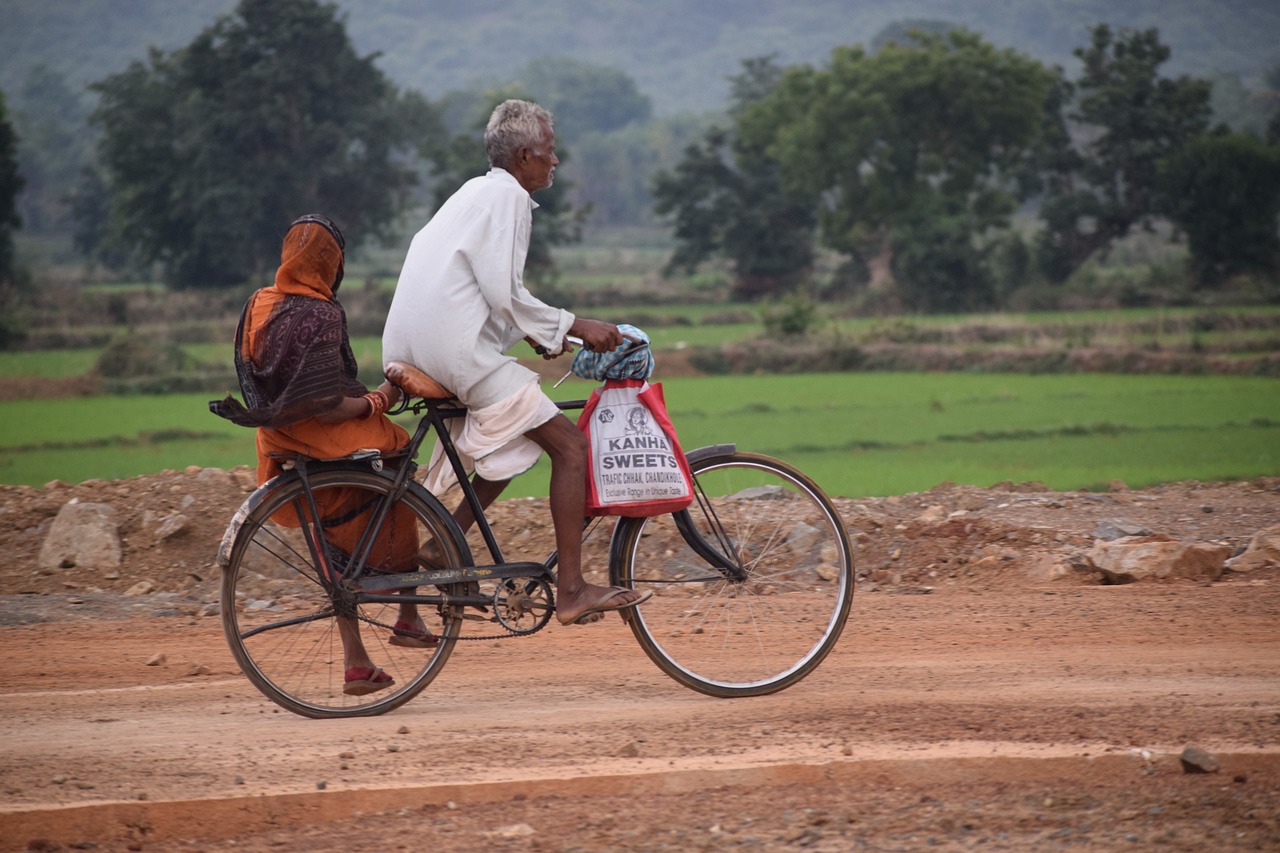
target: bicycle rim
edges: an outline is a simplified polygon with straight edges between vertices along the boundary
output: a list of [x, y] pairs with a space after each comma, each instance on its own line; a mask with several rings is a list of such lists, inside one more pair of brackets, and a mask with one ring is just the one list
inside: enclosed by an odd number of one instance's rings
[[[286, 481], [258, 505], [241, 526], [222, 578], [222, 622], [230, 648], [245, 675], [268, 698], [294, 713], [313, 718], [338, 718], [381, 714], [403, 705], [430, 683], [448, 660], [457, 638], [461, 621], [456, 610], [421, 604], [418, 608], [429, 632], [440, 640], [430, 648], [410, 648], [390, 642], [400, 609], [397, 604], [363, 603], [351, 610], [362, 641], [373, 663], [394, 679], [394, 685], [363, 695], [346, 694], [343, 646], [333, 598], [320, 581], [320, 570], [302, 530], [271, 520], [305, 499], [300, 481]], [[321, 500], [341, 489], [367, 493], [367, 501], [385, 497], [390, 481], [368, 470], [318, 471], [310, 476], [313, 493]], [[443, 511], [407, 492], [400, 501], [411, 510], [420, 544], [433, 537], [442, 544], [448, 565], [458, 565], [461, 559], [450, 535]]]
[[[700, 692], [723, 697], [762, 695], [786, 688], [809, 674], [835, 646], [848, 615], [853, 591], [853, 564], [846, 530], [828, 499], [809, 478], [778, 460], [750, 453], [731, 453], [695, 461], [692, 466], [700, 495], [687, 512], [695, 537], [683, 536], [673, 515], [623, 520], [619, 526], [621, 550], [616, 561], [619, 584], [654, 593], [651, 599], [627, 615], [633, 631], [649, 657], [672, 678]], [[694, 548], [700, 540], [740, 570], [737, 577]]]

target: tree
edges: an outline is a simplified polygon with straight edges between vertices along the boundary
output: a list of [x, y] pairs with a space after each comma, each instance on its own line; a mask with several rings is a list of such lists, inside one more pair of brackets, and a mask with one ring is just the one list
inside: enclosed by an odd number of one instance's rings
[[24, 180], [18, 169], [17, 157], [18, 139], [9, 119], [4, 94], [0, 91], [0, 300], [7, 296], [15, 282], [15, 259], [13, 233], [23, 225], [17, 209], [17, 200], [23, 188]]
[[621, 70], [562, 57], [546, 57], [529, 62], [519, 76], [523, 89], [536, 94], [534, 100], [555, 114], [557, 137], [570, 144], [576, 143], [582, 136], [591, 133], [606, 133], [620, 129], [630, 124], [647, 121], [652, 115], [651, 100], [640, 92], [634, 80]]
[[1158, 30], [1112, 32], [1105, 24], [1092, 29], [1090, 46], [1074, 51], [1083, 63], [1083, 72], [1073, 87], [1075, 98], [1067, 117], [1076, 124], [1077, 142], [1058, 156], [1058, 168], [1051, 173], [1040, 215], [1046, 225], [1039, 242], [1041, 265], [1052, 280], [1064, 280], [1089, 258], [1139, 227], [1149, 230], [1160, 213], [1157, 203], [1158, 163], [1207, 129], [1210, 113], [1210, 84], [1183, 76], [1175, 80], [1158, 77], [1160, 66], [1169, 59], [1170, 50], [1159, 42]]
[[43, 65], [31, 68], [12, 107], [15, 127], [19, 137], [18, 158], [26, 184], [18, 205], [28, 233], [42, 234], [65, 233], [69, 228], [69, 201], [83, 168], [88, 160], [92, 140], [86, 130], [88, 112], [80, 92], [73, 90], [62, 75]]
[[401, 98], [369, 58], [356, 55], [335, 7], [310, 0], [241, 0], [233, 14], [222, 18], [184, 48], [168, 54], [152, 49], [147, 63], [138, 62], [92, 86], [102, 97], [93, 118], [103, 133], [97, 152], [108, 197], [107, 241], [134, 253], [143, 262], [162, 262], [169, 283], [184, 287], [220, 286], [262, 276], [278, 262], [279, 238], [287, 224], [303, 212], [322, 212], [339, 222], [352, 246], [366, 236], [385, 236], [415, 176], [396, 154], [413, 122], [403, 119]]
[[998, 50], [966, 30], [953, 30], [944, 36], [918, 32], [910, 45], [889, 44], [872, 56], [859, 47], [837, 47], [827, 68], [791, 67], [768, 97], [746, 111], [738, 125], [742, 134], [777, 157], [791, 194], [822, 198], [819, 216], [823, 242], [865, 270], [873, 259], [886, 260], [900, 294], [911, 307], [926, 311], [975, 309], [989, 304], [994, 293], [986, 256], [1020, 200], [1027, 194], [1026, 173], [1037, 158], [1054, 89], [1055, 76], [1038, 62], [1009, 50]]
[[1164, 208], [1173, 222], [1187, 235], [1193, 271], [1202, 285], [1215, 285], [1235, 274], [1253, 272], [1280, 273], [1280, 235], [1276, 232], [1280, 215], [1280, 149], [1269, 147], [1250, 135], [1226, 134], [1203, 137], [1186, 144], [1162, 164], [1161, 175]]
[[[670, 171], [661, 171], [652, 179], [656, 213], [673, 217], [677, 247], [666, 269], [691, 272], [706, 259], [719, 255], [730, 260], [733, 277], [732, 294], [735, 298], [753, 300], [789, 292], [805, 277], [813, 262], [813, 238], [815, 226], [815, 202], [812, 196], [790, 196], [783, 191], [781, 166], [768, 152], [766, 144], [751, 140], [714, 125], [699, 141], [687, 146], [683, 159]], [[731, 119], [740, 116], [751, 104], [767, 97], [783, 73], [770, 56], [743, 61], [743, 72], [731, 79]]]
[[13, 128], [9, 121], [4, 94], [0, 91], [0, 349], [8, 347], [21, 333], [14, 309], [19, 280], [19, 274], [16, 265], [13, 234], [22, 224], [17, 207], [17, 200], [23, 188], [23, 179], [18, 170], [17, 155], [18, 142]]

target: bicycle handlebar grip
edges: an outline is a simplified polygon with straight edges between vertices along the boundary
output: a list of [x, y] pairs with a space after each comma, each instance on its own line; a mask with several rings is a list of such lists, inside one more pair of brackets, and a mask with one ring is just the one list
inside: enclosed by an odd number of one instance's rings
[[407, 394], [425, 399], [447, 399], [455, 396], [439, 383], [423, 371], [407, 363], [393, 361], [385, 364], [384, 373], [385, 377]]

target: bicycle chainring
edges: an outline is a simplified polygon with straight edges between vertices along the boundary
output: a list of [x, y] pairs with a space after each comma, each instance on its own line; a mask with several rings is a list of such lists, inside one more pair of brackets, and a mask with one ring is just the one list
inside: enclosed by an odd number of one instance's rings
[[534, 577], [514, 577], [504, 579], [498, 584], [493, 597], [493, 610], [496, 621], [513, 634], [522, 635], [534, 633], [546, 625], [554, 611], [554, 595], [551, 587], [545, 579]]

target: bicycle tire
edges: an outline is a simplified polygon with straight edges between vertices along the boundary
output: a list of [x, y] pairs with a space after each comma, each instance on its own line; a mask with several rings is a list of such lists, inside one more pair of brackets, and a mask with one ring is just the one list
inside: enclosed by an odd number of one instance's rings
[[[765, 695], [787, 688], [810, 674], [834, 648], [851, 610], [854, 579], [852, 552], [845, 528], [830, 500], [812, 480], [788, 464], [764, 455], [720, 449], [705, 455], [689, 454], [698, 497], [688, 510], [673, 515], [621, 519], [615, 529], [611, 557], [613, 581], [625, 587], [653, 592], [651, 600], [623, 614], [642, 648], [654, 663], [677, 682], [705, 694], [723, 698]], [[714, 565], [714, 555], [732, 551], [742, 575], [735, 579]], [[714, 518], [728, 539], [722, 546], [712, 534]], [[682, 534], [680, 524], [693, 525]]]
[[[343, 650], [333, 600], [321, 582], [315, 559], [300, 528], [278, 525], [271, 517], [306, 495], [299, 475], [291, 474], [260, 495], [239, 526], [223, 571], [221, 593], [222, 626], [233, 655], [250, 682], [269, 699], [290, 711], [309, 718], [342, 718], [377, 715], [396, 709], [417, 695], [437, 676], [452, 653], [461, 626], [461, 609], [420, 605], [418, 609], [429, 630], [440, 639], [433, 648], [407, 648], [389, 643], [399, 605], [367, 602], [356, 605], [361, 637], [374, 663], [396, 680], [391, 687], [361, 696], [344, 694]], [[441, 546], [448, 567], [470, 564], [471, 557], [450, 516], [433, 497], [412, 485], [398, 500], [412, 511], [421, 543], [432, 535]], [[321, 495], [332, 489], [368, 490], [370, 498], [385, 498], [392, 489], [392, 477], [360, 464], [317, 466], [307, 474], [314, 494]], [[461, 585], [450, 585], [445, 592], [461, 592]]]

